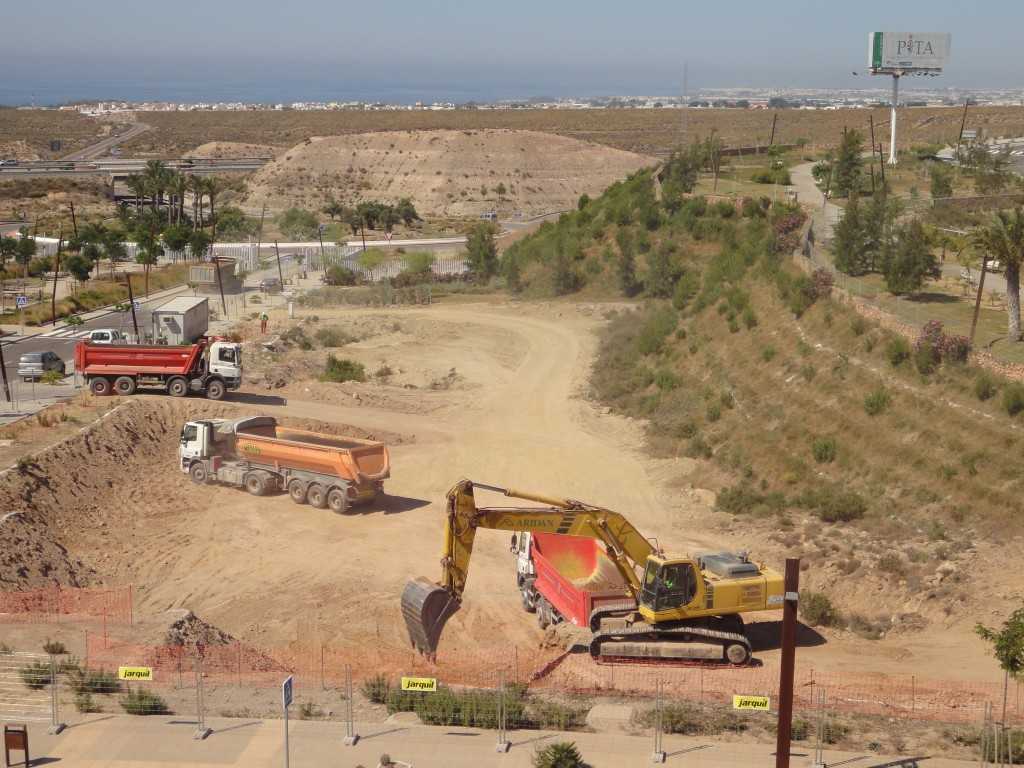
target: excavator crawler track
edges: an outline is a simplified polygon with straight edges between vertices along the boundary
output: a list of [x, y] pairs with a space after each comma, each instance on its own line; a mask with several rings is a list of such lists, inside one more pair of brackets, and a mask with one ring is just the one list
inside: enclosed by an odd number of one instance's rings
[[[752, 651], [749, 641], [744, 634], [696, 626], [656, 627], [644, 624], [636, 626], [597, 631], [593, 634], [589, 647], [591, 656], [599, 663], [634, 663], [641, 662], [678, 664], [702, 666], [744, 666], [750, 663]], [[616, 654], [611, 647], [606, 653], [603, 647], [607, 643], [649, 644], [650, 653], [638, 655]], [[707, 656], [685, 656], [686, 645], [702, 644], [722, 649], [717, 657]], [[725, 653], [732, 646], [740, 646], [744, 651], [742, 660], [732, 661]], [[658, 654], [659, 646], [664, 646], [664, 655]], [[675, 651], [682, 651], [678, 656]]]

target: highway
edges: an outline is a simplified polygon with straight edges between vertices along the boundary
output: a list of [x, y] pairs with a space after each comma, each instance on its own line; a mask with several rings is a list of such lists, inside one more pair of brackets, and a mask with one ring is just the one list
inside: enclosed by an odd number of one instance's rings
[[149, 130], [150, 126], [145, 123], [132, 123], [128, 130], [120, 134], [108, 137], [85, 148], [72, 153], [62, 158], [65, 160], [76, 161], [91, 160], [108, 154], [110, 150], [124, 143]]

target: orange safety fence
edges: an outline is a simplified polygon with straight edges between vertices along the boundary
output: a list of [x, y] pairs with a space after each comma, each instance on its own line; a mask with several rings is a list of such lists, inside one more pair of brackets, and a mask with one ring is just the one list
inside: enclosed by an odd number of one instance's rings
[[[400, 676], [435, 677], [444, 685], [487, 688], [496, 686], [499, 679], [524, 684], [536, 692], [578, 695], [605, 695], [652, 698], [660, 682], [665, 698], [730, 706], [734, 695], [768, 696], [777, 702], [779, 673], [776, 666], [732, 667], [673, 666], [653, 664], [597, 664], [585, 653], [566, 654], [558, 649], [539, 650], [505, 646], [486, 652], [478, 649], [447, 652], [438, 663], [431, 663], [409, 649], [381, 643], [355, 647], [295, 644], [279, 648], [260, 648], [241, 642], [200, 647], [156, 646], [117, 642], [88, 632], [85, 663], [91, 668], [113, 669], [123, 665], [149, 666], [163, 680], [193, 672], [196, 655], [201, 657], [203, 678], [212, 683], [260, 687], [278, 685], [287, 675], [294, 675], [296, 685], [341, 686], [349, 669], [356, 684], [380, 673], [393, 680]], [[817, 693], [823, 690], [829, 711], [948, 723], [980, 722], [988, 702], [999, 712], [1003, 698], [1003, 682], [935, 681], [914, 676], [824, 671], [797, 664], [794, 703], [797, 710], [814, 710]], [[1007, 722], [1024, 724], [1019, 685], [1009, 690]]]
[[132, 586], [108, 588], [82, 588], [55, 586], [23, 591], [0, 591], [0, 622], [52, 623], [73, 618], [98, 618], [113, 623], [131, 624], [133, 620], [133, 601]]

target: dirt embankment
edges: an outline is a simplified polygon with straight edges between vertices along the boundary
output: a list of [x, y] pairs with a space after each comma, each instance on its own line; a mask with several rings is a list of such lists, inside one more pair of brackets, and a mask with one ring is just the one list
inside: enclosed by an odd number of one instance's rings
[[266, 202], [273, 210], [296, 206], [318, 210], [330, 196], [346, 204], [366, 200], [394, 201], [409, 196], [420, 213], [438, 216], [475, 216], [486, 211], [521, 212], [528, 215], [573, 208], [581, 194], [597, 195], [612, 183], [655, 161], [650, 157], [573, 139], [534, 131], [490, 130], [398, 131], [311, 138], [294, 147], [252, 177], [246, 204], [255, 208]]

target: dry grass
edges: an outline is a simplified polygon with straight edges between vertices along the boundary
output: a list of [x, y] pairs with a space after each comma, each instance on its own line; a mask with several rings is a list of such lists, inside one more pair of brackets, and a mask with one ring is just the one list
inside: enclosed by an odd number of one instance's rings
[[[663, 152], [678, 146], [682, 135], [679, 110], [556, 110], [416, 112], [260, 112], [257, 120], [252, 113], [212, 112], [140, 113], [139, 119], [155, 127], [126, 146], [129, 152], [178, 155], [209, 141], [229, 141], [292, 147], [311, 137], [388, 130], [396, 131], [415, 130], [508, 128], [550, 132], [644, 154]], [[888, 120], [887, 109], [865, 110], [808, 111], [780, 110], [775, 142], [790, 143], [805, 137], [813, 148], [837, 143], [844, 126], [868, 131], [868, 115], [873, 113], [876, 125]], [[691, 109], [688, 114], [688, 136], [704, 136], [715, 130], [729, 146], [768, 143], [773, 113], [763, 110]], [[904, 145], [954, 141], [960, 126], [961, 111], [954, 108], [915, 108], [905, 114], [901, 128]], [[969, 113], [968, 125], [994, 135], [1024, 135], [1024, 107], [978, 107]]]
[[[76, 112], [52, 110], [27, 110], [0, 108], [0, 145], [21, 140], [26, 141], [31, 149], [44, 160], [62, 156], [94, 142], [108, 133], [110, 125], [81, 115]], [[62, 151], [56, 153], [49, 151], [50, 139], [60, 139], [63, 143]]]

